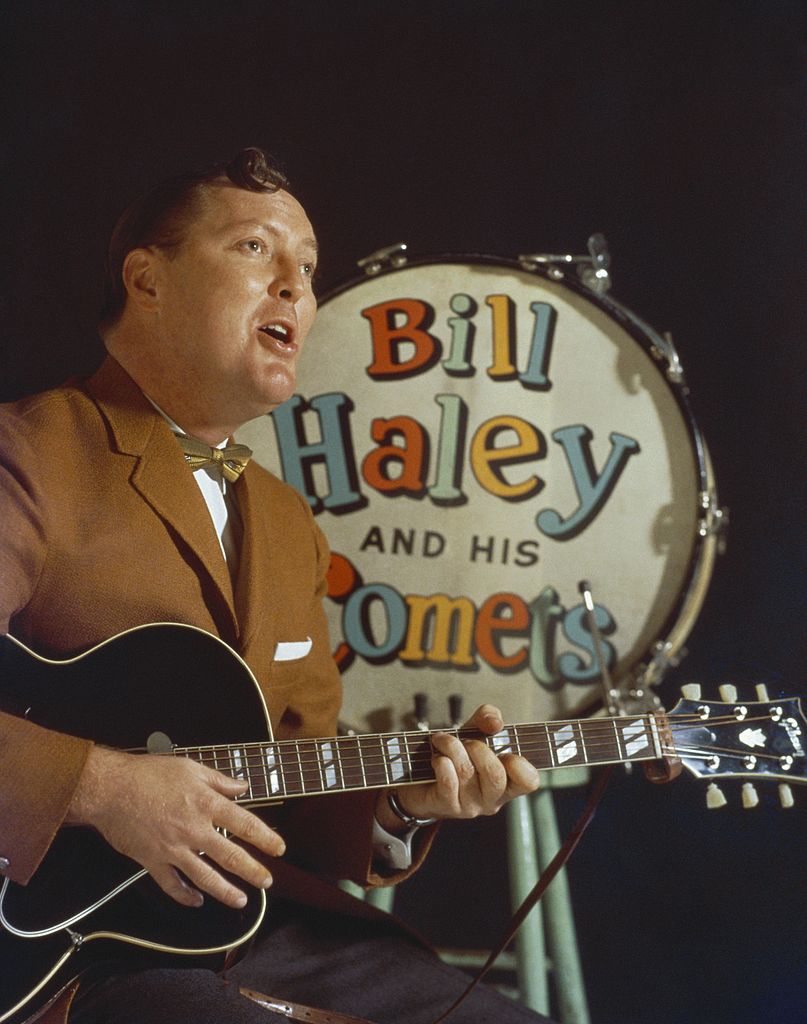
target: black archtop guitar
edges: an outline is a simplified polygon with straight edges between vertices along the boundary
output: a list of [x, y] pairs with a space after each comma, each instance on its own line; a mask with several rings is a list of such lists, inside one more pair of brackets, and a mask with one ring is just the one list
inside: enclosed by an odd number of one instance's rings
[[[249, 789], [237, 802], [254, 807], [306, 796], [411, 784], [431, 779], [431, 732], [418, 730], [374, 735], [355, 735], [274, 742], [263, 698], [247, 665], [223, 641], [197, 628], [176, 624], [152, 624], [129, 630], [68, 661], [43, 659], [10, 636], [0, 638], [0, 709], [42, 725], [121, 749], [187, 757], [247, 781]], [[244, 909], [233, 911], [210, 899], [200, 908], [183, 908], [166, 896], [136, 863], [116, 853], [90, 828], [62, 828], [32, 880], [24, 887], [5, 879], [0, 890], [0, 1022], [18, 1024], [35, 1018], [67, 983], [89, 968], [137, 954], [145, 959], [170, 955], [198, 958], [215, 966], [218, 959], [248, 941], [260, 925], [267, 904], [264, 892], [252, 891]], [[779, 781], [784, 805], [790, 803], [788, 782], [804, 783], [807, 724], [798, 699], [714, 702], [695, 699], [681, 699], [670, 712], [506, 726], [495, 735], [480, 737], [498, 754], [519, 753], [540, 769], [648, 761], [678, 762], [700, 778], [744, 777]], [[473, 733], [451, 729], [462, 737]]]

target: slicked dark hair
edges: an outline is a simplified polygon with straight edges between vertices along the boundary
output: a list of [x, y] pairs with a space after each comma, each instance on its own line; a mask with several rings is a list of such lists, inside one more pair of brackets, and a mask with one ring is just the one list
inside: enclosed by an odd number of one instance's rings
[[272, 193], [289, 187], [287, 177], [264, 151], [256, 147], [248, 147], [239, 152], [228, 162], [219, 164], [205, 171], [176, 176], [157, 185], [127, 208], [117, 221], [111, 236], [107, 252], [103, 300], [100, 321], [101, 328], [113, 325], [122, 313], [127, 295], [122, 278], [123, 265], [127, 254], [135, 248], [153, 246], [170, 251], [177, 248], [182, 241], [188, 225], [211, 190], [228, 184], [248, 191]]

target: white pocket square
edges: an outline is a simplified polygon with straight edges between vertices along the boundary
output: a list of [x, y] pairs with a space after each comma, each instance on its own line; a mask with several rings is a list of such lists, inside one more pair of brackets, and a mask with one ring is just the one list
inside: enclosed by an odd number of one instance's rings
[[289, 642], [278, 642], [275, 649], [274, 658], [275, 661], [286, 661], [297, 660], [306, 657], [309, 653], [312, 647], [313, 642], [310, 637], [303, 641]]

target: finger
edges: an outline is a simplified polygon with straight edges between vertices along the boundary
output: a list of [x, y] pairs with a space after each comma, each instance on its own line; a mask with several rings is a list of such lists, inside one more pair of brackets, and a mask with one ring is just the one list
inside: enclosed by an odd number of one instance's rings
[[233, 798], [246, 792], [249, 784], [246, 780], [239, 779], [209, 768], [205, 768], [207, 776], [207, 782], [218, 792], [230, 798]]
[[202, 892], [207, 894], [223, 904], [234, 909], [239, 909], [246, 905], [247, 899], [245, 891], [223, 876], [213, 864], [212, 860], [202, 853], [195, 854], [188, 850], [186, 857], [181, 860], [178, 866], [187, 877], [190, 883]]
[[213, 832], [203, 850], [209, 861], [213, 862], [229, 874], [234, 875], [256, 888], [268, 888], [272, 883], [272, 875], [265, 865], [240, 844], [217, 832]]
[[179, 904], [188, 907], [201, 907], [204, 901], [202, 893], [191, 885], [170, 865], [161, 865], [149, 870], [149, 874], [165, 894]]
[[504, 726], [502, 715], [498, 708], [489, 704], [484, 704], [477, 709], [466, 724], [466, 728], [474, 728], [489, 735], [500, 731]]
[[253, 813], [228, 801], [217, 806], [212, 817], [216, 825], [261, 851], [273, 857], [284, 856], [286, 849], [285, 843], [281, 836]]
[[518, 795], [535, 791], [538, 787], [540, 782], [540, 771], [525, 758], [514, 754], [507, 754], [502, 757], [501, 761], [508, 777], [507, 790], [508, 795]]
[[485, 813], [494, 813], [499, 809], [508, 784], [508, 774], [503, 763], [482, 741], [472, 740], [466, 743], [465, 747], [476, 774], [481, 801], [480, 809]]
[[460, 785], [468, 783], [473, 777], [475, 773], [474, 767], [464, 743], [454, 735], [447, 733], [437, 733], [432, 738], [432, 744], [439, 754], [450, 760], [456, 773]]

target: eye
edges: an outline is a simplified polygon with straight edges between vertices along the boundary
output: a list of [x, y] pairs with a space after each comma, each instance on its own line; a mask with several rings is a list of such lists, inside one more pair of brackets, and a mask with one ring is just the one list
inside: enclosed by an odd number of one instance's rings
[[263, 255], [269, 252], [268, 246], [262, 239], [256, 238], [249, 238], [238, 243], [237, 247], [248, 252]]
[[313, 263], [305, 263], [301, 265], [301, 270], [304, 275], [309, 278], [313, 278], [315, 274], [316, 268]]

